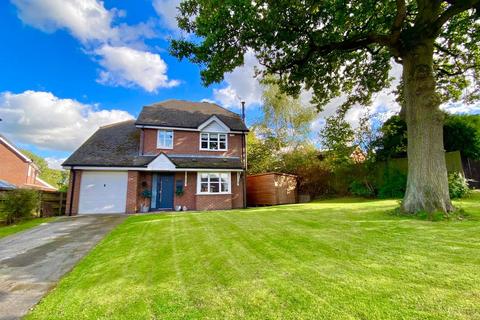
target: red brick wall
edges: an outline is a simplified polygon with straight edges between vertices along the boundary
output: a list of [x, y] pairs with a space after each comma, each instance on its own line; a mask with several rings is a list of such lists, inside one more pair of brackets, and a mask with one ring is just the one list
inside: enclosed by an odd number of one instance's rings
[[[243, 173], [239, 172], [232, 172], [231, 174], [232, 198], [232, 208], [237, 209], [242, 208], [244, 207], [243, 192], [244, 191], [243, 186]], [[238, 174], [240, 179], [238, 187], [237, 185], [237, 175]]]
[[144, 129], [144, 139], [143, 148], [144, 154], [156, 154], [163, 152], [167, 154], [171, 153], [178, 154], [195, 154], [210, 155], [233, 156], [241, 157], [241, 144], [242, 134], [228, 134], [228, 149], [225, 151], [208, 151], [200, 150], [200, 132], [186, 131], [174, 131], [174, 145], [173, 149], [157, 149], [156, 145], [157, 139], [157, 129]]
[[[69, 215], [76, 215], [78, 214], [79, 202], [80, 190], [82, 171], [76, 170], [70, 170], [70, 174], [68, 190], [67, 191], [66, 210], [66, 214]], [[74, 171], [75, 171], [75, 185], [73, 191], [73, 199], [72, 210], [70, 214], [70, 206], [72, 191], [72, 187]]]
[[217, 210], [232, 209], [232, 197], [229, 193], [224, 195], [196, 195], [196, 210]]
[[139, 208], [137, 206], [137, 201], [139, 190], [138, 181], [139, 183], [139, 172], [137, 171], [128, 171], [127, 191], [126, 208], [126, 213], [131, 214], [136, 213]]
[[[186, 206], [188, 210], [196, 210], [196, 184], [197, 176], [196, 172], [188, 172], [187, 181], [187, 186], [184, 185], [184, 194], [181, 196], [174, 195], [174, 206], [180, 205], [181, 207]], [[178, 172], [175, 174], [175, 178], [174, 193], [176, 188], [176, 181], [181, 180], [185, 185], [185, 172]]]
[[151, 198], [145, 198], [142, 194], [145, 189], [151, 191], [152, 189], [152, 173], [146, 172], [139, 172], [138, 181], [137, 205], [138, 210], [140, 211], [143, 205], [147, 206], [149, 209], [150, 207]]
[[13, 151], [0, 142], [0, 180], [4, 180], [10, 183], [14, 184], [18, 186], [22, 186], [29, 183], [27, 178], [28, 172], [28, 168], [29, 164], [22, 159]]

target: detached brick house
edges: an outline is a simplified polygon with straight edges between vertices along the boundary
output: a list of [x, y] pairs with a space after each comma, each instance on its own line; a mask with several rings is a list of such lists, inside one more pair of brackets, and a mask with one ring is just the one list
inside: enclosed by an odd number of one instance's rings
[[37, 189], [49, 191], [56, 191], [57, 189], [46, 182], [39, 178], [39, 169], [30, 158], [25, 155], [11, 142], [1, 135], [0, 136], [0, 181], [6, 182], [5, 185], [12, 185], [18, 188], [24, 188]]
[[143, 108], [137, 120], [126, 121], [102, 127], [97, 131], [62, 164], [71, 171], [69, 190], [67, 197], [67, 213], [72, 214], [117, 213], [129, 213], [177, 209], [181, 207], [190, 210], [208, 210], [241, 208], [245, 206], [244, 187], [244, 171], [246, 164], [245, 153], [247, 128], [239, 115], [214, 104], [203, 102], [193, 102], [177, 100], [169, 100]]

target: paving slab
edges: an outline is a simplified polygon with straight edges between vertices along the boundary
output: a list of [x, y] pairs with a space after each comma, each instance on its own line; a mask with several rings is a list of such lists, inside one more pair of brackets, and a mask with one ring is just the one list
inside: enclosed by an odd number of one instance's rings
[[111, 230], [125, 219], [125, 215], [86, 215], [73, 217], [61, 217], [51, 222], [45, 223], [31, 229], [0, 239], [0, 320], [21, 319], [48, 291], [52, 289], [63, 275], [72, 269], [77, 262], [81, 259]]

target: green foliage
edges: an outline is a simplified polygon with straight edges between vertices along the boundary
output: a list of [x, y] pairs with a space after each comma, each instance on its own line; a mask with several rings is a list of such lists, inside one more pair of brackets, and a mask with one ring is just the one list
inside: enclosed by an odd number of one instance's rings
[[[209, 0], [185, 0], [180, 3], [179, 27], [196, 37], [176, 39], [171, 42], [171, 53], [181, 59], [185, 58], [202, 66], [201, 77], [205, 85], [223, 81], [224, 74], [243, 64], [245, 54], [254, 54], [264, 68], [259, 73], [279, 75], [282, 90], [294, 95], [305, 88], [313, 90], [313, 102], [320, 108], [326, 105], [330, 100], [343, 94], [347, 97], [343, 106], [350, 106], [356, 103], [366, 106], [371, 100], [372, 94], [389, 86], [391, 80], [388, 75], [392, 59], [401, 60], [410, 54], [420, 45], [435, 41], [435, 53], [432, 57], [438, 92], [443, 101], [466, 99], [470, 101], [478, 99], [480, 65], [478, 61], [480, 54], [480, 33], [478, 29], [478, 1], [435, 1], [420, 5], [414, 1], [314, 1], [292, 0], [225, 1]], [[468, 94], [464, 94], [466, 88], [471, 88]]]
[[256, 125], [261, 136], [276, 142], [278, 150], [288, 146], [291, 150], [307, 142], [310, 131], [310, 126], [317, 114], [316, 110], [312, 106], [302, 104], [299, 98], [294, 98], [281, 92], [278, 86], [274, 82], [274, 78], [270, 77], [266, 77], [262, 82], [263, 93], [262, 94], [262, 105], [263, 119]]
[[468, 184], [464, 176], [459, 173], [455, 172], [456, 173], [449, 174], [448, 179], [449, 193], [451, 198], [453, 199], [458, 198], [462, 198], [468, 195], [470, 191]]
[[394, 169], [386, 169], [385, 172], [385, 176], [382, 185], [378, 189], [378, 197], [383, 199], [392, 198], [401, 198], [405, 195], [407, 180], [407, 176], [403, 173], [398, 170]]
[[407, 127], [405, 122], [398, 115], [394, 115], [385, 122], [382, 126], [380, 130], [380, 137], [376, 140], [374, 144], [377, 150], [376, 155], [377, 159], [384, 161], [393, 158], [397, 158], [406, 157], [407, 153]]
[[[446, 114], [444, 126], [444, 147], [447, 152], [460, 151], [462, 155], [474, 159], [480, 159], [480, 115], [454, 115]], [[386, 160], [391, 158], [406, 157], [407, 147], [407, 127], [405, 122], [398, 116], [393, 116], [386, 121], [380, 130], [381, 136], [376, 140], [374, 144], [377, 149], [376, 155], [378, 160]]]
[[59, 189], [59, 191], [66, 191], [68, 187], [69, 173], [68, 171], [62, 170], [53, 169], [49, 168], [46, 160], [31, 152], [27, 150], [22, 150], [22, 152], [34, 162], [38, 167], [40, 172], [39, 177], [43, 180], [55, 187]]
[[39, 208], [40, 203], [40, 199], [39, 192], [34, 190], [24, 189], [14, 189], [16, 190], [9, 191], [2, 194], [1, 205], [2, 219], [5, 220], [6, 224], [10, 224], [23, 218], [27, 218], [31, 217], [35, 210]]
[[463, 156], [473, 159], [480, 159], [480, 115], [447, 115], [444, 125], [444, 144], [446, 151], [454, 151], [459, 150]]
[[342, 115], [335, 115], [326, 119], [325, 125], [319, 133], [321, 141], [322, 147], [326, 149], [325, 153], [329, 162], [336, 167], [349, 164], [353, 161], [350, 156], [353, 150], [352, 145], [354, 141], [354, 132], [349, 123], [344, 118]]
[[271, 139], [263, 139], [257, 136], [257, 127], [252, 127], [247, 137], [247, 149], [248, 167], [247, 169], [249, 174], [262, 173], [272, 171], [277, 171], [280, 167], [280, 159], [278, 155], [277, 143]]
[[375, 191], [372, 189], [366, 184], [357, 180], [355, 180], [349, 185], [349, 190], [352, 195], [363, 197], [371, 197], [375, 195]]

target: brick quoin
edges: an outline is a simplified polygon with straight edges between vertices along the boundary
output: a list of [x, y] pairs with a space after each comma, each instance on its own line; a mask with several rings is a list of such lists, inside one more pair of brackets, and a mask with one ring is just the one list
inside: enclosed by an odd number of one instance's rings
[[137, 203], [139, 191], [139, 172], [137, 171], [128, 171], [127, 191], [126, 204], [126, 213], [129, 214], [137, 213], [139, 208]]
[[[68, 185], [66, 204], [66, 215], [76, 215], [78, 214], [79, 202], [80, 190], [82, 171], [78, 170], [70, 170], [69, 187]], [[70, 205], [72, 192], [73, 176], [75, 173], [75, 184], [73, 190], [73, 202], [72, 207], [70, 213]]]

